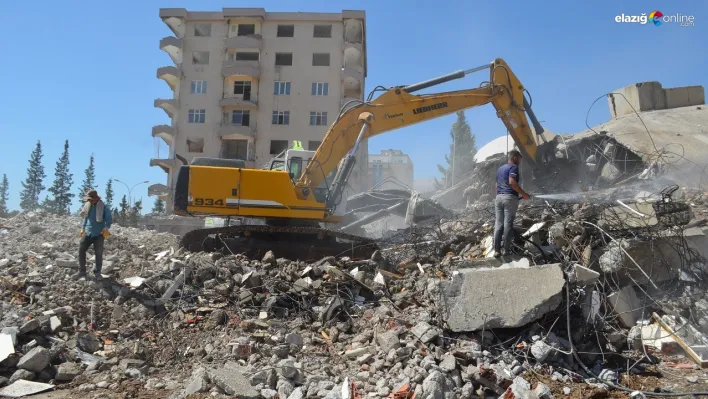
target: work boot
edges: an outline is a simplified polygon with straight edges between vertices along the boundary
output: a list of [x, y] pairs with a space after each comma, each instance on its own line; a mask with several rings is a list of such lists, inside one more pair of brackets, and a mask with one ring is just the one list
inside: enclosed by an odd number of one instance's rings
[[83, 278], [85, 279], [87, 276], [85, 270], [83, 271], [80, 270], [79, 272], [75, 273], [70, 277], [75, 280], [79, 280]]

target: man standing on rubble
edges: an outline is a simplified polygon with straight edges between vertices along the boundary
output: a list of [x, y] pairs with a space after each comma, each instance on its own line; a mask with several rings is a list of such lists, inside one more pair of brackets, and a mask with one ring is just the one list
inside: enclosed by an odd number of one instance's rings
[[111, 210], [103, 203], [96, 190], [89, 190], [87, 194], [83, 197], [84, 203], [79, 213], [83, 218], [82, 229], [80, 233], [79, 258], [79, 273], [75, 276], [78, 278], [86, 277], [86, 253], [89, 247], [93, 245], [95, 256], [95, 265], [93, 271], [94, 276], [96, 280], [100, 280], [102, 265], [102, 259], [105, 239], [109, 234], [108, 230], [111, 226], [112, 222]]
[[[495, 257], [509, 254], [513, 237], [513, 226], [520, 198], [530, 200], [530, 195], [523, 190], [519, 185], [520, 181], [519, 165], [523, 156], [518, 150], [513, 150], [508, 153], [508, 162], [497, 170], [496, 181], [495, 216], [496, 214], [494, 237], [494, 245]], [[504, 242], [503, 253], [502, 252], [502, 237]]]

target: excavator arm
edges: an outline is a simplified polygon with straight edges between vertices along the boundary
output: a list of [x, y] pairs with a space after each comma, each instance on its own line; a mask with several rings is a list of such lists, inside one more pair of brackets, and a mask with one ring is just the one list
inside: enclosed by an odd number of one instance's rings
[[[524, 87], [503, 59], [497, 59], [492, 63], [466, 71], [460, 71], [431, 80], [408, 86], [391, 88], [371, 102], [362, 102], [340, 114], [328, 131], [321, 144], [295, 185], [298, 198], [305, 199], [310, 195], [311, 188], [320, 186], [334, 169], [338, 169], [328, 196], [329, 209], [338, 202], [355, 161], [354, 156], [361, 141], [380, 134], [466, 109], [491, 103], [523, 155], [535, 167], [541, 162], [539, 148], [526, 115], [531, 119], [537, 135], [541, 135], [543, 131], [524, 96]], [[455, 79], [483, 69], [490, 70], [490, 80], [478, 88], [413, 96], [413, 92]]]

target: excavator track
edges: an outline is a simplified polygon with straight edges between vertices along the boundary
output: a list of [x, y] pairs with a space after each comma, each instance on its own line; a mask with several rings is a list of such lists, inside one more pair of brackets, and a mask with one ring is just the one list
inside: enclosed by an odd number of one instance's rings
[[181, 240], [181, 246], [191, 252], [221, 252], [227, 254], [244, 254], [251, 258], [258, 259], [271, 249], [277, 258], [283, 257], [293, 260], [313, 261], [329, 256], [348, 256], [352, 258], [369, 258], [378, 247], [374, 240], [354, 235], [318, 227], [290, 226], [242, 225], [193, 230], [184, 235]]

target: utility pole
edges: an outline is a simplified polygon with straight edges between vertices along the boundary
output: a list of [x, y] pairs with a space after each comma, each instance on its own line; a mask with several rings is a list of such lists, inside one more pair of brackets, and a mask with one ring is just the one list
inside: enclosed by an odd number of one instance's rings
[[112, 180], [120, 183], [124, 185], [128, 190], [128, 194], [129, 206], [132, 207], [132, 194], [131, 196], [132, 191], [136, 186], [149, 183], [149, 181], [144, 181], [136, 184], [131, 187], [130, 187], [124, 182], [120, 180], [113, 178]]
[[451, 187], [455, 185], [455, 173], [456, 153], [456, 137], [453, 131], [453, 145], [452, 154], [451, 175]]

